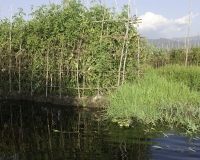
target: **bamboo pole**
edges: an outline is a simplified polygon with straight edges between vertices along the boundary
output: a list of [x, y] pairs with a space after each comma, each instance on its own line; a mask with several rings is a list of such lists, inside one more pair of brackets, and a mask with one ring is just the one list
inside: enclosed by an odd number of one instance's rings
[[52, 94], [53, 79], [52, 74], [50, 74], [50, 83], [51, 81], [50, 86], [50, 94]]
[[177, 49], [179, 49], [179, 39], [178, 41], [178, 45]]
[[20, 49], [19, 62], [18, 71], [19, 69], [19, 78], [18, 76], [19, 80], [19, 85], [18, 88], [19, 86], [19, 91], [17, 92], [21, 93], [21, 56], [22, 52], [21, 43], [20, 45]]
[[[123, 44], [122, 50], [120, 58], [120, 62], [118, 70], [118, 87], [120, 85], [121, 75], [122, 62], [123, 60], [124, 55], [124, 51], [127, 41], [128, 33], [129, 29], [128, 31], [129, 27], [128, 27], [127, 26], [126, 31]], [[129, 22], [126, 24], [129, 26]], [[129, 1], [130, 3], [130, 0]], [[123, 81], [122, 82], [123, 84]]]
[[78, 52], [77, 65], [77, 76], [76, 74], [77, 78], [77, 82], [78, 94], [79, 100], [81, 97], [80, 92], [79, 79], [79, 66], [80, 54], [80, 50], [82, 42], [82, 40], [80, 40], [79, 49], [78, 47]]
[[10, 54], [9, 65], [9, 90], [11, 93], [12, 89], [12, 78], [11, 74], [12, 62], [12, 32], [11, 34], [12, 26], [12, 8], [13, 4], [12, 2], [10, 13], [10, 23], [9, 38], [10, 42], [9, 47]]
[[[121, 80], [121, 67], [122, 67], [122, 60], [123, 60], [123, 56], [124, 56], [125, 40], [123, 44], [122, 51], [121, 51], [120, 64], [119, 64], [119, 68], [118, 68], [118, 87], [120, 85], [120, 80]], [[127, 32], [127, 31], [126, 31]], [[127, 34], [127, 33], [126, 34]]]
[[49, 67], [49, 46], [48, 49], [46, 56], [46, 97], [48, 97], [48, 81]]
[[62, 94], [62, 68], [63, 62], [62, 64], [63, 54], [63, 49], [64, 47], [62, 42], [62, 47], [60, 57], [59, 70], [59, 97], [61, 100]]
[[[102, 40], [104, 25], [105, 16], [106, 10], [106, 0], [104, 0], [104, 9], [103, 18], [102, 22], [101, 27], [100, 42], [100, 47], [102, 51]], [[100, 94], [100, 75], [102, 74], [99, 74], [98, 82], [96, 83], [98, 83], [97, 90], [97, 95], [99, 98]]]
[[196, 36], [196, 38], [195, 42], [194, 47], [198, 47], [198, 36]]
[[137, 53], [138, 51], [137, 57], [138, 71], [137, 73], [139, 78], [140, 74], [140, 37], [138, 36], [137, 40], [138, 44], [138, 48]]
[[[1, 62], [2, 64], [1, 60], [1, 56], [2, 58], [1, 54], [2, 54], [0, 50], [0, 91], [1, 93], [2, 85], [2, 69]], [[0, 26], [1, 24], [1, 5], [0, 7]]]
[[[2, 89], [2, 66], [1, 66], [1, 55], [0, 55], [0, 93]], [[0, 53], [1, 54], [1, 53]]]
[[[73, 87], [63, 87], [63, 89], [72, 89], [79, 90], [77, 89], [82, 90], [91, 90], [91, 89], [91, 88], [85, 88], [87, 87], [83, 88], [85, 87], [80, 88], [82, 87], [77, 88]], [[102, 87], [102, 89], [113, 89], [118, 87], [116, 86], [113, 86], [109, 87]], [[60, 86], [52, 86], [52, 88], [57, 88]], [[92, 88], [93, 89], [96, 90], [98, 90], [98, 88]]]
[[2, 21], [1, 16], [1, 5], [0, 8], [0, 26], [1, 24], [1, 19]]
[[117, 8], [117, 12], [119, 12], [119, 10], [118, 7], [119, 9], [118, 5], [117, 0], [115, 0], [116, 8]]
[[190, 24], [191, 18], [192, 4], [192, 0], [190, 0], [190, 9], [189, 14], [188, 27], [188, 31], [187, 44], [186, 53], [185, 62], [185, 66], [189, 65], [188, 64], [188, 57], [190, 45], [189, 42], [190, 44]]
[[[123, 73], [122, 86], [124, 83], [125, 79], [125, 75], [126, 63], [127, 59], [128, 45], [128, 40], [129, 26], [130, 25], [129, 21], [128, 21], [127, 26], [126, 32], [127, 32], [126, 36], [125, 37], [126, 44], [124, 45], [127, 47], [125, 47], [124, 62], [123, 69]], [[130, 14], [131, 0], [129, 0], [128, 9], [128, 20], [130, 19]]]
[[[83, 86], [82, 84], [83, 88], [85, 88], [86, 84], [86, 74], [83, 74]], [[84, 96], [84, 92], [85, 93], [83, 89], [82, 94], [82, 96]], [[83, 66], [85, 66], [85, 62], [83, 60]], [[83, 72], [85, 72], [85, 67], [83, 67]], [[80, 90], [80, 87], [79, 88]]]
[[[34, 75], [33, 70], [32, 68], [31, 75], [31, 83], [30, 81], [31, 85], [30, 83], [31, 87], [31, 98], [33, 95], [33, 77]], [[32, 61], [32, 67], [33, 65], [34, 62], [33, 62], [35, 58], [36, 55], [34, 53]]]
[[79, 86], [79, 52], [78, 54], [77, 63], [76, 61], [77, 65], [76, 79], [78, 91], [78, 98], [80, 99], [81, 98]]
[[[100, 22], [98, 23], [107, 22], [120, 21], [130, 22], [128, 23], [132, 24], [135, 24], [142, 23], [138, 21], [142, 19], [137, 19], [137, 21], [130, 19], [109, 19], [111, 20], [107, 20], [93, 21], [94, 22]], [[89, 22], [83, 22], [87, 24], [87, 23], [91, 23]]]
[[[138, 66], [137, 71], [137, 75], [139, 78], [140, 74], [140, 37], [138, 34], [137, 39], [137, 47], [138, 45], [137, 50], [137, 64]], [[134, 5], [136, 17], [138, 17], [137, 6], [136, 5], [136, 1], [134, 0]], [[136, 19], [136, 23], [137, 31], [138, 33], [138, 23], [139, 23]], [[139, 20], [141, 20], [140, 18]]]

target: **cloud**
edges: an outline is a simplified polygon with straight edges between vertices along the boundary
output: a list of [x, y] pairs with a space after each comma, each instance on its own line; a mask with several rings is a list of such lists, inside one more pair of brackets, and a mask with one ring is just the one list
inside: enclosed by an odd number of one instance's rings
[[[175, 21], [175, 23], [180, 24], [188, 24], [189, 19], [189, 15], [187, 15], [181, 18], [173, 20]], [[195, 17], [199, 15], [197, 14], [194, 15], [192, 12], [191, 15], [191, 19], [195, 18]]]
[[[163, 37], [170, 38], [170, 37], [175, 35], [179, 33], [176, 32], [182, 32], [186, 29], [188, 22], [189, 15], [176, 19], [169, 19], [161, 15], [158, 15], [154, 13], [150, 12], [146, 12], [146, 13], [138, 18], [142, 19], [142, 23], [141, 24], [140, 23], [138, 28], [140, 33], [143, 35], [148, 37], [149, 38], [158, 38]], [[191, 16], [191, 20], [197, 16], [199, 15], [197, 14], [193, 14], [192, 12]]]

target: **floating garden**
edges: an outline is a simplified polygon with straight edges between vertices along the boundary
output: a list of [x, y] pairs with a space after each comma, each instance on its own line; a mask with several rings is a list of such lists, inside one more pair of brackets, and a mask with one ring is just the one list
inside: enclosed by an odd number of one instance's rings
[[53, 95], [61, 99], [64, 96], [76, 96], [79, 98], [87, 96], [101, 96], [108, 97], [109, 107], [107, 105], [103, 116], [117, 123], [121, 126], [133, 126], [139, 123], [154, 126], [160, 124], [172, 126], [182, 127], [189, 133], [194, 133], [199, 131], [200, 127], [200, 92], [200, 47], [192, 47], [187, 54], [187, 64], [186, 61], [186, 49], [161, 50], [149, 44], [145, 38], [140, 36], [137, 30], [138, 17], [135, 15], [130, 15], [130, 9], [129, 5], [123, 7], [122, 12], [117, 12], [115, 8], [109, 8], [94, 1], [89, 8], [79, 2], [81, 1], [71, 0], [60, 5], [53, 4], [36, 7], [32, 9], [29, 20], [25, 20], [23, 9], [19, 9], [19, 12], [14, 14], [11, 19], [2, 19], [0, 25], [0, 95], [15, 92], [20, 93], [39, 94], [45, 95], [46, 98]]

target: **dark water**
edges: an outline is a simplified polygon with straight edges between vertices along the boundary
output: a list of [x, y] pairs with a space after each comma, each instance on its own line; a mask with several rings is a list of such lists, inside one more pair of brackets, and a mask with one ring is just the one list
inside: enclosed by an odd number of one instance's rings
[[71, 107], [56, 106], [49, 104], [22, 102], [11, 102], [1, 101], [0, 106], [0, 160], [66, 160], [64, 159], [71, 160], [200, 160], [200, 139], [196, 138], [190, 138], [180, 134], [179, 132], [168, 131], [166, 127], [160, 128], [156, 128], [156, 132], [152, 129], [147, 129], [139, 125], [129, 129], [121, 128], [114, 124], [104, 121], [99, 121], [99, 112], [91, 109], [83, 109]]

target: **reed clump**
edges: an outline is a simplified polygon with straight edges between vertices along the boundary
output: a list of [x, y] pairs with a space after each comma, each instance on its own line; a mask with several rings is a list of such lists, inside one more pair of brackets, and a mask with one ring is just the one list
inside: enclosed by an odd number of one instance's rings
[[[191, 89], [190, 87], [186, 85], [185, 81], [176, 81], [176, 78], [169, 74], [161, 75], [159, 70], [153, 69], [149, 69], [145, 76], [138, 81], [132, 84], [128, 83], [114, 91], [109, 93], [109, 98], [110, 106], [106, 110], [106, 116], [112, 119], [112, 121], [117, 122], [121, 125], [126, 126], [134, 125], [136, 121], [148, 125], [157, 125], [163, 123], [163, 124], [176, 125], [184, 127], [187, 131], [196, 132], [200, 127], [199, 123], [200, 119], [200, 110], [199, 106], [200, 102], [200, 93], [196, 90]], [[168, 70], [167, 66], [165, 70]], [[191, 66], [191, 70], [193, 69]]]
[[161, 67], [155, 70], [157, 74], [161, 75], [168, 79], [169, 80], [180, 82], [181, 82], [188, 86], [191, 90], [195, 90], [200, 91], [200, 67], [198, 66], [187, 66], [187, 67], [179, 65], [167, 65], [169, 66]]

